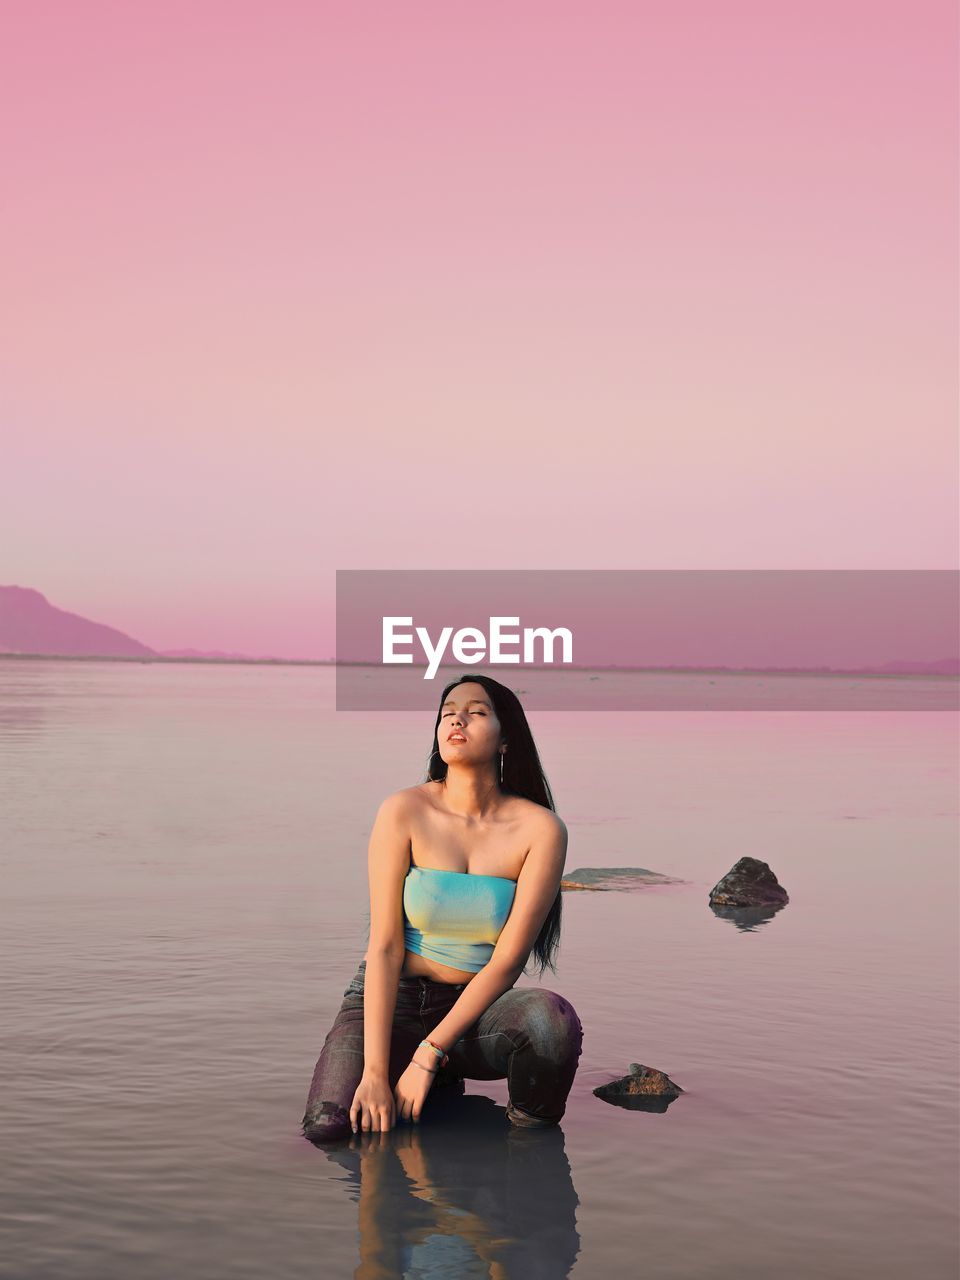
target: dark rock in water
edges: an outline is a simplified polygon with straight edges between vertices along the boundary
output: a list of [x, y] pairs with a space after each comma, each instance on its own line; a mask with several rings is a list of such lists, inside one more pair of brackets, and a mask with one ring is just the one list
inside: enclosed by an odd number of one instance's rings
[[629, 1075], [594, 1088], [594, 1095], [612, 1104], [631, 1109], [662, 1113], [684, 1090], [661, 1071], [638, 1063], [631, 1063]]
[[709, 901], [711, 906], [728, 907], [764, 907], [785, 905], [789, 900], [786, 890], [782, 887], [767, 863], [751, 857], [742, 857], [710, 891]]
[[629, 890], [651, 885], [685, 883], [682, 880], [646, 869], [629, 867], [599, 867], [581, 868], [565, 873], [561, 881], [561, 889]]

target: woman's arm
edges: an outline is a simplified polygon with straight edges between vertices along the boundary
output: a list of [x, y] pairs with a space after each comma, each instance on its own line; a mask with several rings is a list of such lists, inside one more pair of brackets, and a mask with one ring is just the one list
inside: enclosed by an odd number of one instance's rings
[[369, 1078], [388, 1078], [392, 1026], [400, 977], [405, 955], [402, 896], [405, 877], [410, 864], [410, 841], [408, 817], [408, 802], [402, 793], [393, 793], [382, 802], [376, 816], [369, 843], [368, 870], [370, 897], [370, 935], [364, 981], [364, 1074]]

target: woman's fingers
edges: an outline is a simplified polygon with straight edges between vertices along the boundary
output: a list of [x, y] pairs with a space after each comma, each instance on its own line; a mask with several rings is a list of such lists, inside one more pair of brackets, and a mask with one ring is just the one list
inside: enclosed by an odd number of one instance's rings
[[371, 1126], [373, 1132], [385, 1132], [389, 1130], [391, 1126], [391, 1118], [389, 1105], [380, 1105], [371, 1110]]
[[360, 1103], [356, 1103], [349, 1109], [350, 1121], [353, 1132], [361, 1131], [366, 1132], [384, 1132], [389, 1130], [392, 1126], [391, 1108], [387, 1105], [382, 1105], [378, 1107], [365, 1107]]

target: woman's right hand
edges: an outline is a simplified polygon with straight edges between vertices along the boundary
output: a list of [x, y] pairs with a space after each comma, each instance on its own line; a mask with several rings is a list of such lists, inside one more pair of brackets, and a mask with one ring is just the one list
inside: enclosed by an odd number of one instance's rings
[[391, 1129], [395, 1122], [395, 1098], [386, 1076], [364, 1074], [355, 1093], [349, 1112], [352, 1130], [355, 1134], [359, 1129], [365, 1131], [385, 1131]]

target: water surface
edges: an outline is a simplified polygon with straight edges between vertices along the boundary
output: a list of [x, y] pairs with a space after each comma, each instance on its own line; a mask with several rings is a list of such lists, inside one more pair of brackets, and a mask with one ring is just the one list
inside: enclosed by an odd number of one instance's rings
[[[366, 943], [366, 843], [377, 804], [388, 791], [422, 780], [433, 731], [429, 714], [336, 711], [331, 668], [0, 660], [0, 823], [4, 894], [0, 1211], [0, 1274], [24, 1280], [353, 1277], [506, 1275], [717, 1280], [786, 1277], [952, 1280], [957, 1275], [958, 1129], [957, 719], [953, 713], [917, 711], [535, 712], [531, 722], [570, 842], [567, 867], [641, 865], [683, 881], [632, 893], [565, 893], [559, 972], [542, 980], [574, 1003], [585, 1029], [583, 1056], [561, 1130], [518, 1134], [505, 1119], [506, 1082], [468, 1082], [464, 1099], [429, 1098], [423, 1122], [321, 1151], [298, 1131], [315, 1058]], [[715, 916], [707, 891], [744, 854], [767, 860], [791, 895], [790, 906], [754, 929]], [[662, 1115], [625, 1110], [593, 1097], [592, 1087], [626, 1071], [631, 1060], [662, 1068], [687, 1091]]]

